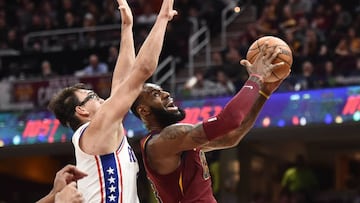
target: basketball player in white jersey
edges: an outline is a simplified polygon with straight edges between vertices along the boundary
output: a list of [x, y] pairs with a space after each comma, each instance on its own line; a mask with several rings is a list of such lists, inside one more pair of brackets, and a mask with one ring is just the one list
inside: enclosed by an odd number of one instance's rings
[[78, 181], [78, 189], [83, 195], [85, 202], [112, 202], [135, 203], [139, 202], [136, 183], [138, 170], [138, 162], [126, 138], [122, 121], [140, 92], [145, 81], [151, 77], [157, 66], [163, 42], [167, 24], [177, 13], [173, 8], [173, 0], [164, 0], [156, 21], [147, 38], [135, 58], [135, 53], [132, 29], [133, 23], [133, 16], [126, 0], [118, 0], [122, 21], [120, 51], [113, 75], [110, 97], [105, 100], [97, 96], [97, 94], [80, 84], [63, 89], [50, 101], [49, 106], [61, 123], [72, 128], [75, 132], [72, 139], [75, 150], [77, 168], [89, 175]]

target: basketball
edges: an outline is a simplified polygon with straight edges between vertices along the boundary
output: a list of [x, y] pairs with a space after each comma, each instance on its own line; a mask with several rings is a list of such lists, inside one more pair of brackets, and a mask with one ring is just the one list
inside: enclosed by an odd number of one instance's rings
[[281, 51], [278, 55], [276, 59], [271, 63], [275, 64], [280, 62], [284, 62], [284, 64], [275, 68], [270, 76], [264, 79], [265, 82], [275, 82], [279, 80], [284, 79], [288, 74], [291, 67], [293, 61], [292, 52], [290, 48], [286, 42], [281, 39], [277, 37], [271, 36], [265, 36], [258, 39], [254, 42], [253, 42], [249, 48], [247, 53], [246, 58], [250, 63], [253, 63], [257, 56], [261, 51], [262, 50], [260, 50], [265, 41], [268, 40], [268, 48], [271, 50], [276, 46], [281, 49]]

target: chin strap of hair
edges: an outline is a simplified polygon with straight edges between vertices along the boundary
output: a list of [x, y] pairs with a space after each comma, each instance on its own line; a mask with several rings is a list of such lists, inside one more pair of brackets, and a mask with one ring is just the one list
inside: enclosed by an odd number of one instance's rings
[[259, 96], [259, 91], [262, 85], [262, 79], [255, 76], [250, 76], [250, 77], [240, 90], [227, 104], [224, 108], [218, 115], [207, 120], [203, 122], [203, 127], [208, 140], [210, 141], [216, 138], [226, 134], [233, 130], [234, 130], [240, 126], [244, 118], [250, 111], [253, 105]]

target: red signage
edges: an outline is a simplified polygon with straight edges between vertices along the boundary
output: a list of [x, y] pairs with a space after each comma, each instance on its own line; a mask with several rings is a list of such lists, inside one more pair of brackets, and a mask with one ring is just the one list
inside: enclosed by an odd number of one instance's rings
[[26, 81], [17, 81], [13, 83], [11, 91], [12, 95], [11, 99], [12, 103], [24, 103], [33, 102], [34, 106], [43, 107], [48, 103], [52, 96], [60, 90], [66, 87], [73, 85], [77, 83], [83, 83], [96, 92], [103, 98], [107, 98], [110, 94], [111, 84], [111, 75], [102, 75], [104, 76], [83, 77], [79, 78], [74, 76], [68, 77], [61, 77], [48, 80]]

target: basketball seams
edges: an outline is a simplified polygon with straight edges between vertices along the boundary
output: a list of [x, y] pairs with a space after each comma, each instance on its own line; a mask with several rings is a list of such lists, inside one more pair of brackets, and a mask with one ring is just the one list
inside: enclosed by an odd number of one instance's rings
[[269, 77], [265, 78], [265, 82], [274, 82], [282, 79], [287, 76], [288, 70], [291, 66], [293, 61], [292, 55], [292, 51], [291, 49], [286, 42], [279, 38], [271, 36], [266, 36], [260, 38], [253, 43], [248, 50], [246, 57], [249, 62], [253, 63], [256, 58], [261, 51], [261, 46], [263, 46], [266, 40], [267, 41], [268, 40], [270, 45], [268, 45], [268, 48], [273, 48], [278, 47], [282, 50], [272, 62], [274, 64], [280, 62], [284, 62], [284, 65], [277, 67], [280, 69], [277, 69], [273, 70]]
[[[280, 56], [282, 55], [278, 55], [277, 59], [281, 60], [282, 61], [288, 65], [289, 66], [293, 65], [288, 61], [285, 59]], [[288, 55], [287, 54], [287, 56], [288, 56]]]

